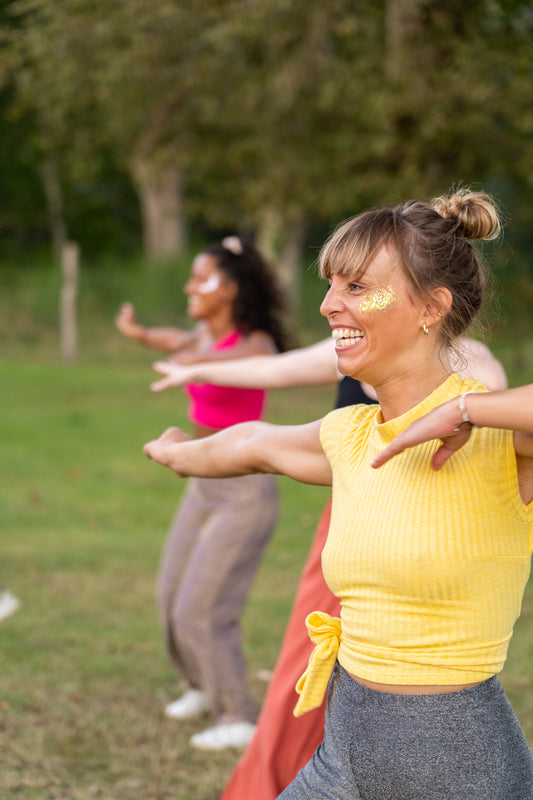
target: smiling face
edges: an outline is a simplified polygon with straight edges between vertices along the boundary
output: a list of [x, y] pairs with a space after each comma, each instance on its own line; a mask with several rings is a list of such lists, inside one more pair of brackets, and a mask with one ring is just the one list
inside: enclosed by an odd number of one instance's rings
[[349, 274], [333, 274], [330, 278], [330, 287], [320, 309], [331, 325], [338, 361], [338, 369], [342, 374], [349, 375], [376, 386], [394, 376], [410, 369], [414, 358], [424, 344], [421, 323], [424, 305], [413, 297], [395, 252], [391, 247], [383, 246], [369, 262], [363, 272], [356, 280]]
[[208, 320], [219, 313], [221, 309], [233, 305], [237, 292], [237, 288], [235, 283], [227, 279], [222, 271], [218, 269], [216, 256], [201, 253], [194, 259], [189, 279], [185, 285], [184, 291], [188, 298], [187, 314], [194, 319], [201, 320]]

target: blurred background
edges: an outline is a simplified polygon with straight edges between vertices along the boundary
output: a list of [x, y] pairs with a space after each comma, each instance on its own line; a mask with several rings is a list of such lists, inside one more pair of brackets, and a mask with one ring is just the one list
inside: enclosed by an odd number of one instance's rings
[[64, 242], [76, 242], [81, 266], [80, 327], [90, 312], [90, 348], [107, 339], [109, 320], [126, 287], [131, 298], [142, 297], [146, 309], [161, 317], [179, 314], [179, 290], [195, 248], [228, 232], [251, 234], [285, 279], [302, 332], [318, 324], [315, 297], [306, 295], [306, 271], [333, 225], [368, 206], [442, 194], [453, 185], [470, 185], [493, 193], [508, 216], [504, 241], [492, 253], [504, 320], [512, 320], [513, 362], [524, 366], [533, 287], [530, 253], [533, 245], [533, 3], [519, 0], [448, 0], [383, 0], [371, 3], [348, 0], [191, 0], [123, 0], [117, 4], [97, 0], [6, 0], [0, 9], [0, 172], [3, 184], [0, 223], [0, 327], [5, 353], [41, 351], [57, 327], [57, 296], [62, 278], [60, 264]]
[[[153, 593], [160, 549], [183, 483], [142, 456], [142, 444], [171, 424], [188, 424], [182, 393], [149, 394], [153, 354], [118, 335], [112, 321], [121, 301], [130, 300], [147, 326], [186, 323], [183, 287], [193, 257], [205, 244], [231, 233], [251, 235], [285, 282], [295, 346], [328, 336], [329, 328], [317, 311], [325, 289], [314, 268], [320, 245], [338, 222], [372, 205], [435, 196], [461, 185], [487, 190], [497, 199], [507, 220], [503, 240], [484, 247], [494, 275], [494, 297], [484, 317], [485, 340], [505, 366], [511, 386], [533, 380], [533, 1], [516, 0], [175, 0], [4, 0], [0, 6], [0, 581], [21, 601], [19, 610], [0, 624], [0, 796], [25, 800], [215, 800], [239, 758], [237, 751], [204, 757], [187, 744], [195, 728], [163, 718], [161, 707], [176, 695], [176, 682], [161, 645]], [[245, 643], [252, 689], [259, 704], [265, 692], [264, 674], [273, 667], [312, 535], [329, 491], [280, 479], [283, 510], [244, 616]], [[533, 589], [530, 583], [502, 679], [531, 745], [533, 741]], [[271, 392], [267, 416], [272, 422], [299, 423], [321, 416], [332, 406], [335, 387]]]

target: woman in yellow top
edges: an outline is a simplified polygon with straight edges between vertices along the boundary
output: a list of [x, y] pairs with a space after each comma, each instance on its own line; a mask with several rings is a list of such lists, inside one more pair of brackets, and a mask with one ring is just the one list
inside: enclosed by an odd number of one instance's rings
[[331, 284], [321, 308], [331, 325], [340, 372], [372, 385], [380, 407], [356, 406], [340, 409], [307, 426], [279, 427], [253, 422], [233, 428], [202, 442], [186, 442], [181, 432], [173, 428], [145, 447], [146, 454], [181, 475], [225, 476], [255, 472], [279, 472], [309, 483], [333, 485], [332, 521], [322, 560], [326, 580], [341, 602], [341, 620], [315, 612], [306, 621], [316, 647], [298, 687], [297, 715], [318, 705], [329, 683], [325, 737], [314, 756], [280, 797], [286, 800], [321, 798], [378, 800], [529, 800], [533, 797], [533, 756], [496, 676], [502, 667], [529, 573], [533, 538], [533, 385], [493, 393], [452, 371], [447, 354], [454, 340], [465, 333], [482, 304], [485, 284], [484, 266], [471, 241], [497, 237], [500, 220], [488, 196], [463, 190], [428, 204], [411, 201], [400, 206], [369, 211], [341, 225], [321, 251], [321, 273]]

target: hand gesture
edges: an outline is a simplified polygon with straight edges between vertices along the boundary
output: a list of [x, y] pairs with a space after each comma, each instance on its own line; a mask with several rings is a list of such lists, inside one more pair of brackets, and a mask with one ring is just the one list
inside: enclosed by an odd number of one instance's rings
[[154, 382], [150, 385], [150, 389], [155, 392], [160, 392], [172, 387], [180, 387], [189, 381], [189, 372], [186, 367], [174, 362], [166, 361], [157, 361], [152, 365], [154, 370], [164, 376], [163, 378]]
[[[166, 429], [160, 437], [145, 444], [142, 451], [151, 459], [164, 466], [169, 466], [170, 449], [175, 445], [189, 441], [191, 437], [177, 426]], [[177, 476], [185, 477], [185, 476], [176, 471]]]
[[139, 324], [136, 317], [134, 306], [128, 302], [124, 302], [121, 306], [118, 313], [115, 318], [115, 324], [118, 330], [124, 335], [130, 338], [136, 338], [139, 328]]
[[397, 436], [374, 460], [371, 466], [378, 469], [391, 458], [406, 449], [431, 440], [440, 439], [442, 444], [434, 455], [431, 464], [434, 470], [439, 470], [449, 458], [467, 442], [471, 434], [472, 426], [461, 421], [458, 425], [458, 411], [457, 397], [434, 409], [414, 422], [404, 431]]

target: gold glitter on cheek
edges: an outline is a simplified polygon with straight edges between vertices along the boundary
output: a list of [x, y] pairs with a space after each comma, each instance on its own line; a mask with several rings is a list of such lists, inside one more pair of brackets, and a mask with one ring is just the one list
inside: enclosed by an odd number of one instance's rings
[[384, 311], [396, 302], [396, 295], [391, 285], [372, 289], [367, 292], [359, 304], [359, 311], [363, 312], [380, 311]]

